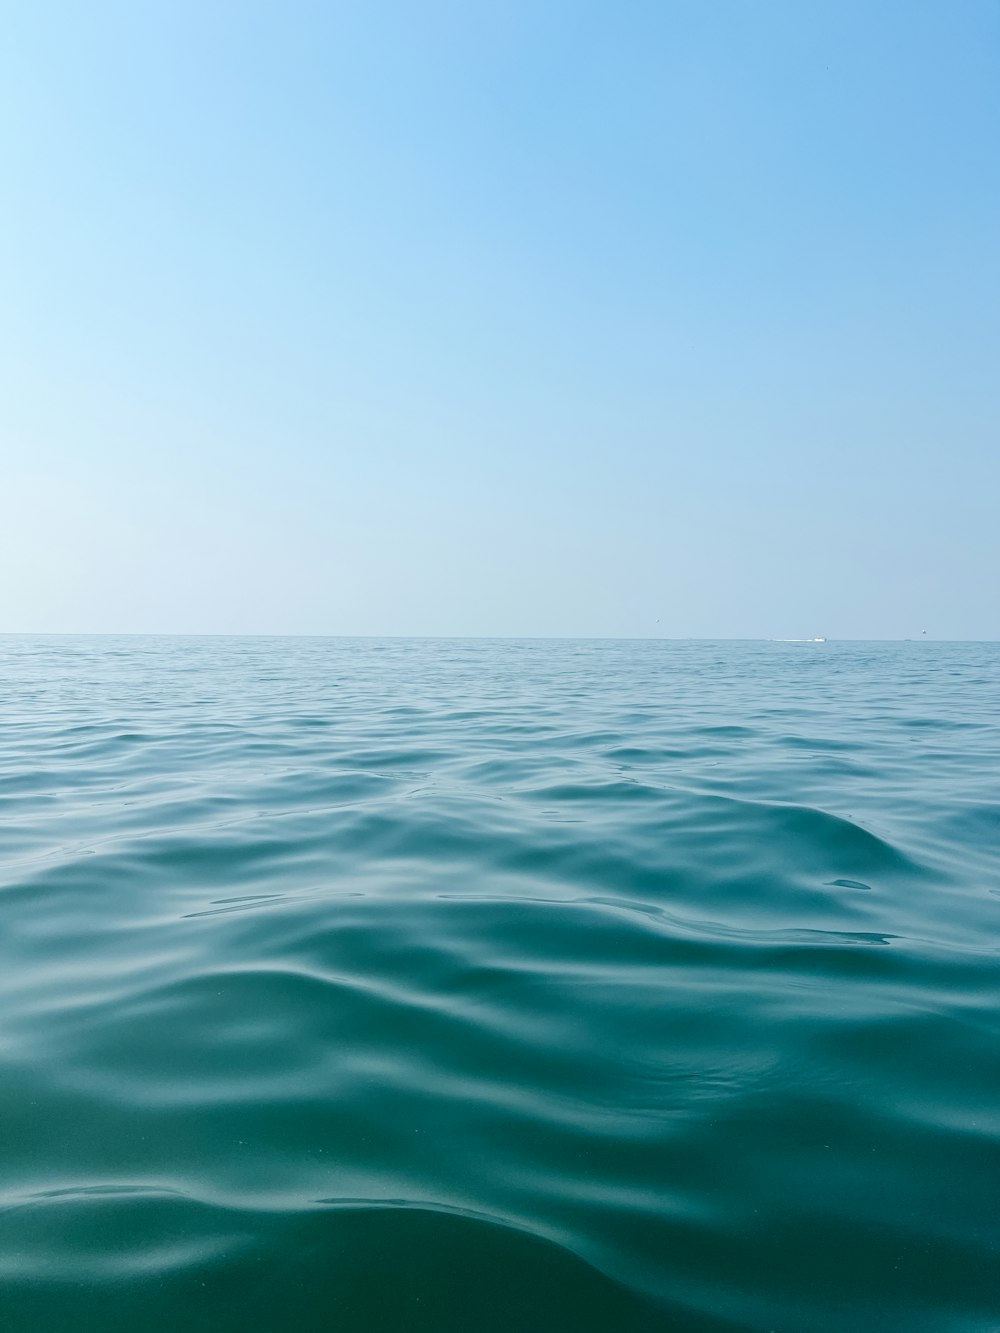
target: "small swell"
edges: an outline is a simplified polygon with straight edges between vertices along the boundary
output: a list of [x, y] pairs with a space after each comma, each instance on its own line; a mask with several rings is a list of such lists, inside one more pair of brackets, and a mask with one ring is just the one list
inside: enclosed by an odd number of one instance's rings
[[[632, 1333], [721, 1333], [734, 1326], [690, 1310], [657, 1308], [564, 1247], [526, 1229], [453, 1208], [394, 1200], [323, 1199], [310, 1209], [264, 1211], [211, 1206], [163, 1192], [122, 1186], [80, 1191], [78, 1196], [0, 1210], [0, 1237], [15, 1248], [7, 1272], [6, 1310], [18, 1327], [35, 1326], [74, 1288], [73, 1327], [81, 1332], [141, 1326], [183, 1313], [186, 1328], [227, 1333], [254, 1327], [276, 1333], [346, 1327], [397, 1333], [507, 1333], [513, 1328], [544, 1333], [556, 1327], [594, 1333], [626, 1328]], [[54, 1252], [49, 1237], [57, 1224], [64, 1248]]]
[[6, 800], [0, 879], [1, 1323], [13, 1333], [265, 1333], [668, 1333], [749, 1332], [993, 1333], [1000, 1304], [996, 1183], [1000, 1176], [1000, 855], [1000, 709], [987, 688], [1000, 662], [996, 645], [828, 645], [816, 652], [753, 643], [0, 638], [6, 710], [0, 725], [0, 788]]

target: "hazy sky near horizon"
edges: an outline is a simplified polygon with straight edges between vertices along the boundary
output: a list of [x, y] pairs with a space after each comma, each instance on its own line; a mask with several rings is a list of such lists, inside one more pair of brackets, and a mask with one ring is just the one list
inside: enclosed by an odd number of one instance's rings
[[1000, 10], [994, 0], [723, 0], [314, 3], [243, 0], [39, 1], [5, 6], [0, 129], [0, 428], [0, 630], [723, 636], [1000, 637]]

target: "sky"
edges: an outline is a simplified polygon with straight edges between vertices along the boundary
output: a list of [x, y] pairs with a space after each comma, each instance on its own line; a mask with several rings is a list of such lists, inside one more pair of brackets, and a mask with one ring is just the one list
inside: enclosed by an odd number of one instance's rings
[[407, 0], [99, 0], [5, 2], [0, 65], [0, 631], [724, 637], [1000, 638], [1000, 6], [993, 0]]

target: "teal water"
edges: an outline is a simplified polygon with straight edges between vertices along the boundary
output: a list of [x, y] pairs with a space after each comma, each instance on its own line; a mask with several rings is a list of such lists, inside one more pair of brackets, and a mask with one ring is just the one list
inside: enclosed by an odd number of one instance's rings
[[1000, 1319], [1000, 644], [838, 644], [6, 637], [0, 645], [0, 1327], [22, 1333], [195, 1330], [202, 1333], [680, 1331], [996, 1333]]

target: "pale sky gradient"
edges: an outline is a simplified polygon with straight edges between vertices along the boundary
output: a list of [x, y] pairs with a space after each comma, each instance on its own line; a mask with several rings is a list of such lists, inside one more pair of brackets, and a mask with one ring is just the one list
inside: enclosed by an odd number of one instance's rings
[[3, 5], [0, 125], [0, 630], [695, 636], [1000, 637], [1000, 6], [993, 0], [621, 0], [419, 0], [341, 4], [289, 0], [34, 0]]

